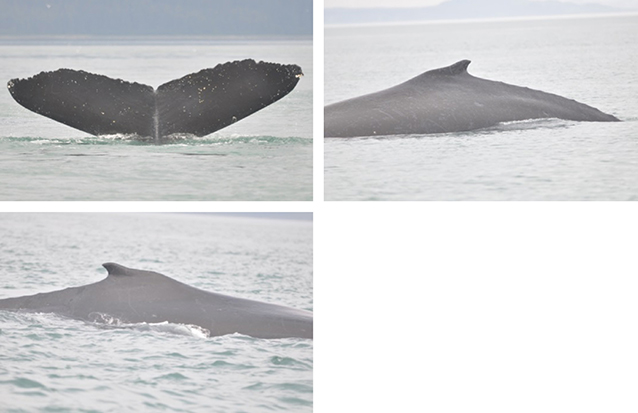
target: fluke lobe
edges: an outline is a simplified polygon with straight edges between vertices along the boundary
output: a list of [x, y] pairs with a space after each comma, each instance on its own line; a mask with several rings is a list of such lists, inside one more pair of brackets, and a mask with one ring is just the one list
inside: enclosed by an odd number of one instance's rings
[[207, 329], [214, 336], [238, 333], [258, 338], [313, 338], [313, 314], [307, 311], [200, 290], [156, 272], [132, 269], [113, 263], [104, 263], [108, 273], [107, 278], [96, 283], [46, 293], [0, 300], [0, 309], [52, 313], [80, 320], [93, 321], [102, 319], [105, 315], [113, 317], [125, 323], [151, 323], [166, 322], [195, 325]]
[[324, 137], [347, 137], [408, 134], [426, 134], [469, 131], [493, 126], [503, 122], [545, 118], [556, 118], [579, 121], [619, 121], [616, 117], [584, 104], [553, 94], [475, 77], [466, 72], [470, 60], [462, 60], [448, 67], [432, 70], [391, 88], [329, 105], [324, 108]]
[[136, 134], [142, 137], [150, 137], [159, 143], [163, 138], [173, 134], [189, 134], [204, 136], [227, 126], [281, 99], [293, 90], [303, 73], [299, 66], [254, 61], [250, 59], [221, 64], [164, 84], [155, 89], [149, 86], [77, 70], [61, 69], [51, 72], [42, 72], [28, 79], [13, 79], [8, 82], [8, 89], [15, 100], [27, 109], [93, 135], [118, 134]]

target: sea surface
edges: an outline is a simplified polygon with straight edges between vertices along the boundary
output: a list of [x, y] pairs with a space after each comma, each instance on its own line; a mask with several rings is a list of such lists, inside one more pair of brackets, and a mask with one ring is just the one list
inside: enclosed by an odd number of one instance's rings
[[574, 99], [614, 115], [624, 121], [616, 123], [583, 123], [552, 119], [502, 124], [489, 129], [462, 133], [343, 139], [325, 139], [325, 200], [638, 200], [638, 37], [638, 15], [608, 17], [562, 18], [524, 20], [329, 27], [325, 28], [325, 105], [394, 86], [426, 71], [467, 59], [472, 61], [468, 71], [475, 76], [541, 90]]
[[[267, 412], [278, 411], [311, 412], [313, 405], [313, 341], [306, 339], [259, 339], [238, 335], [207, 338], [200, 330], [177, 324], [136, 324], [114, 328], [64, 318], [49, 314], [0, 312], [0, 411], [5, 412], [89, 412], [154, 411], [189, 412]], [[156, 271], [201, 289], [313, 311], [313, 280], [312, 221], [197, 214], [34, 214], [2, 213], [0, 219], [0, 298], [44, 292], [101, 281], [107, 275], [101, 263], [112, 261], [134, 268]]]
[[266, 108], [228, 127], [202, 138], [187, 138], [162, 146], [137, 141], [123, 135], [95, 137], [31, 112], [16, 103], [6, 89], [0, 95], [0, 200], [137, 200], [144, 201], [167, 200], [207, 201], [226, 200], [312, 200], [312, 40], [307, 38], [262, 39], [250, 38], [168, 38], [164, 39], [128, 38], [69, 38], [37, 39], [0, 37], [0, 80], [30, 77], [40, 72], [66, 68], [78, 69], [157, 87], [164, 83], [221, 63], [249, 58], [278, 63], [300, 65], [305, 75], [290, 94]]

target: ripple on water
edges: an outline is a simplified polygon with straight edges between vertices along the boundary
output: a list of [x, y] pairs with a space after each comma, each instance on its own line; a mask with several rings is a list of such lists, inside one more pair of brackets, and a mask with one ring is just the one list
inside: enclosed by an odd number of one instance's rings
[[274, 384], [271, 387], [276, 389], [285, 390], [302, 393], [313, 393], [313, 389], [312, 385], [302, 384], [304, 383], [298, 383], [287, 382]]
[[180, 373], [171, 373], [167, 374], [156, 377], [156, 380], [163, 380], [176, 381], [186, 380], [190, 379], [186, 376]]
[[280, 366], [298, 366], [306, 368], [311, 368], [310, 364], [305, 363], [290, 357], [286, 357], [274, 356], [270, 358], [270, 362], [275, 365]]
[[12, 384], [20, 388], [30, 389], [35, 388], [39, 388], [46, 389], [46, 387], [42, 384], [34, 380], [22, 377], [21, 377], [14, 379], [7, 382], [7, 383]]
[[282, 397], [277, 399], [287, 404], [291, 404], [297, 406], [308, 406], [308, 407], [312, 406], [312, 401], [310, 401], [294, 397]]
[[223, 360], [216, 360], [216, 361], [212, 363], [212, 366], [216, 368], [227, 368], [233, 370], [242, 370], [251, 369], [255, 368], [255, 366], [244, 364], [231, 363]]

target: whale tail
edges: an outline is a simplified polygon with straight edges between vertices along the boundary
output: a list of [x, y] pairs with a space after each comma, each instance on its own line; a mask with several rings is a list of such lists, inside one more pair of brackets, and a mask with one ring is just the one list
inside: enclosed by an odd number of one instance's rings
[[155, 90], [149, 86], [77, 70], [61, 69], [51, 72], [42, 72], [28, 79], [13, 79], [8, 82], [8, 89], [15, 100], [27, 109], [93, 135], [99, 135], [120, 133], [151, 137], [158, 141], [167, 136], [180, 133], [204, 136], [227, 126], [279, 100], [292, 91], [303, 74], [299, 66], [260, 62], [249, 59], [221, 64], [164, 84]]

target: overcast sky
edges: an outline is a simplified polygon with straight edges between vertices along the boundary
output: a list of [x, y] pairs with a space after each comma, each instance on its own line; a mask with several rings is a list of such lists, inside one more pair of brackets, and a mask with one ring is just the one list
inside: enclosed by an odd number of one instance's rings
[[[336, 7], [419, 7], [423, 7], [430, 6], [442, 3], [445, 0], [324, 0], [325, 8]], [[611, 6], [633, 8], [638, 8], [638, 0], [560, 0], [564, 2], [583, 4], [592, 3]], [[532, 0], [535, 1], [544, 1], [542, 0]]]

